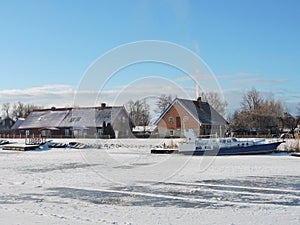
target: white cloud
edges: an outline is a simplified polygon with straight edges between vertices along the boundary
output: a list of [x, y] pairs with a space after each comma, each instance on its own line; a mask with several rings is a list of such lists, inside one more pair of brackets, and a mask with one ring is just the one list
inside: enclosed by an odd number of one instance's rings
[[240, 78], [251, 77], [255, 77], [260, 75], [256, 73], [243, 73], [245, 72], [230, 74], [223, 75], [207, 74], [202, 74], [199, 72], [197, 73], [196, 73], [191, 76], [185, 76], [177, 78], [176, 81], [181, 82], [195, 80], [209, 80], [214, 79], [218, 80], [225, 79]]
[[62, 106], [71, 105], [73, 101], [74, 95], [74, 91], [71, 86], [67, 85], [63, 85], [59, 84], [60, 85], [47, 85], [39, 87], [34, 87], [26, 89], [20, 89], [0, 90], [0, 103], [2, 104], [6, 102], [14, 103], [19, 101], [25, 103], [29, 103], [46, 107], [50, 107], [54, 105], [57, 106]]
[[247, 86], [252, 85], [252, 86], [259, 85], [269, 85], [282, 84], [287, 82], [289, 80], [285, 79], [272, 79], [256, 78], [253, 78], [249, 79], [245, 79], [237, 80], [233, 81], [233, 83], [238, 84], [247, 84]]

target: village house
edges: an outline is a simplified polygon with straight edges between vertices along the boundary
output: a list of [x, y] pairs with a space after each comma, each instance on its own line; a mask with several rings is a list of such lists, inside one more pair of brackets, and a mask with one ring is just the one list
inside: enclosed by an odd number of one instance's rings
[[12, 133], [12, 129], [11, 129], [13, 126], [15, 122], [14, 120], [9, 117], [4, 118], [0, 117], [0, 134], [8, 134]]
[[88, 107], [66, 108], [56, 108], [35, 110], [31, 112], [22, 124], [18, 128], [23, 134], [30, 135], [40, 135], [48, 137], [57, 137], [61, 138], [74, 137], [99, 138], [119, 138], [130, 137], [132, 134], [132, 130], [133, 124], [126, 110], [123, 106], [107, 106], [103, 103], [100, 107]]
[[15, 121], [9, 117], [4, 118], [0, 117], [0, 128], [3, 129], [9, 129], [14, 125]]
[[220, 136], [224, 136], [227, 122], [210, 104], [201, 100], [200, 96], [197, 101], [189, 100], [185, 99], [175, 98], [171, 103], [163, 112], [160, 116], [155, 122], [156, 123], [159, 137], [184, 137], [184, 130], [188, 131], [193, 130], [197, 136], [204, 135], [216, 134]]

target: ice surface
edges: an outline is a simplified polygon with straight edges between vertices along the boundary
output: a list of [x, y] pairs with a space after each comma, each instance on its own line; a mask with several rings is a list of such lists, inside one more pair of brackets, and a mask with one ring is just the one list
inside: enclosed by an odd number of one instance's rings
[[0, 224], [300, 224], [300, 158], [292, 157], [287, 154], [244, 156], [226, 156], [210, 157], [174, 155], [150, 155], [150, 146], [155, 145], [158, 140], [122, 140], [122, 144], [106, 142], [107, 148], [98, 149], [92, 148], [79, 150], [71, 149], [47, 149], [36, 151], [20, 152], [0, 150], [0, 165], [1, 169], [0, 192]]

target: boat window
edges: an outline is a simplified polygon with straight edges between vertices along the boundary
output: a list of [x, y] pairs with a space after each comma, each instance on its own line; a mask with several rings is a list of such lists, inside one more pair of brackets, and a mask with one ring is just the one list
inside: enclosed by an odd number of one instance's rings
[[235, 138], [232, 139], [233, 142], [237, 142], [237, 139]]

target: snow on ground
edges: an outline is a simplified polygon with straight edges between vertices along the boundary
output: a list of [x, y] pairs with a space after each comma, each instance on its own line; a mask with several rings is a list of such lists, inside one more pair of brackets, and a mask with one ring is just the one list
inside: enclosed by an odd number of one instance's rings
[[[300, 224], [300, 157], [293, 157], [286, 153], [266, 155], [244, 156], [221, 156], [215, 157], [187, 156], [175, 154], [169, 155], [149, 155], [149, 147], [166, 140], [103, 140], [96, 144], [107, 145], [103, 149], [90, 148], [81, 150], [69, 149], [42, 149], [35, 151], [22, 152], [0, 150], [0, 165], [1, 169], [0, 192], [0, 224]], [[94, 146], [93, 140], [79, 140], [84, 142]], [[53, 140], [69, 142], [69, 140]], [[16, 140], [20, 142], [25, 140]]]

